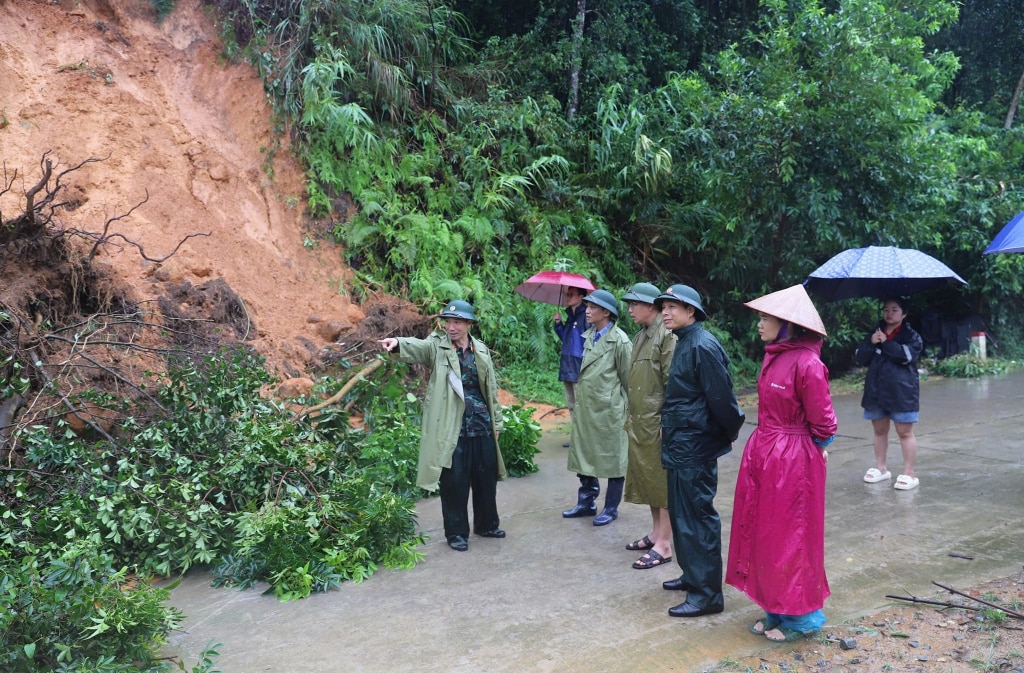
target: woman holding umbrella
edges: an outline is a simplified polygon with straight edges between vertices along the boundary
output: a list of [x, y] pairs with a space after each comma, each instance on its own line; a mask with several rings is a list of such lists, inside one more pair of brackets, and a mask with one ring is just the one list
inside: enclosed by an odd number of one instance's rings
[[864, 418], [873, 424], [873, 443], [876, 465], [868, 470], [864, 477], [864, 482], [875, 483], [891, 479], [891, 474], [887, 468], [887, 454], [890, 419], [894, 424], [901, 444], [904, 466], [903, 472], [896, 480], [894, 487], [899, 490], [912, 490], [920, 484], [914, 473], [917, 449], [913, 426], [918, 421], [920, 390], [917, 362], [923, 349], [922, 337], [905, 322], [907, 313], [905, 300], [892, 297], [884, 302], [882, 322], [859, 345], [855, 354], [856, 363], [868, 367], [861, 405], [864, 409]]

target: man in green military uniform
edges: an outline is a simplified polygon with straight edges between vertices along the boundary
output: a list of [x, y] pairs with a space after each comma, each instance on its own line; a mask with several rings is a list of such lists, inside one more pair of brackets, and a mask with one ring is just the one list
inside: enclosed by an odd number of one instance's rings
[[433, 333], [425, 339], [407, 337], [381, 339], [377, 343], [390, 353], [397, 348], [402, 362], [429, 366], [430, 372], [423, 412], [417, 484], [428, 491], [439, 490], [446, 538], [452, 550], [467, 551], [470, 528], [467, 506], [471, 490], [473, 501], [473, 531], [482, 537], [505, 538], [505, 532], [500, 528], [496, 502], [496, 482], [507, 475], [498, 445], [498, 438], [503, 426], [501, 406], [498, 401], [496, 377], [488, 347], [469, 333], [476, 320], [474, 308], [467, 301], [455, 300], [448, 303], [439, 316], [445, 321], [445, 334]]
[[668, 512], [667, 475], [662, 463], [661, 416], [665, 388], [676, 342], [676, 336], [666, 328], [659, 310], [653, 305], [661, 291], [651, 283], [635, 283], [622, 298], [626, 303], [631, 317], [642, 329], [634, 336], [629, 375], [628, 409], [625, 427], [629, 442], [625, 492], [627, 502], [649, 505], [652, 517], [652, 532], [627, 545], [627, 549], [647, 552], [632, 564], [635, 569], [648, 569], [672, 561], [672, 530]]
[[598, 289], [585, 297], [587, 321], [590, 325], [584, 335], [584, 354], [577, 386], [577, 398], [572, 427], [571, 446], [568, 458], [568, 469], [576, 473], [580, 480], [577, 505], [561, 514], [566, 518], [593, 516], [597, 513], [595, 501], [600, 492], [599, 478], [609, 478], [604, 510], [594, 518], [593, 525], [607, 525], [616, 519], [625, 481], [627, 442], [624, 426], [630, 357], [632, 346], [628, 337], [613, 321], [618, 318], [617, 300], [608, 290]]

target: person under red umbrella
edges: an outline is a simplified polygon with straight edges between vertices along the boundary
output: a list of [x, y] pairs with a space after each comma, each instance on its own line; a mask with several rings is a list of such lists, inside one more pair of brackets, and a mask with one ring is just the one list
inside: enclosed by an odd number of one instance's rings
[[[579, 375], [584, 353], [584, 333], [589, 327], [583, 300], [589, 291], [596, 289], [585, 276], [564, 271], [542, 271], [533, 275], [514, 289], [516, 293], [528, 299], [566, 308], [566, 321], [562, 319], [561, 311], [556, 311], [553, 317], [555, 331], [560, 340], [559, 380], [563, 383], [567, 406], [571, 420], [574, 415]], [[569, 447], [571, 443], [565, 443], [563, 447]]]
[[584, 351], [584, 334], [589, 326], [586, 317], [586, 310], [583, 299], [587, 294], [586, 290], [574, 287], [566, 287], [564, 293], [566, 320], [562, 319], [561, 311], [556, 311], [553, 318], [555, 331], [561, 342], [558, 379], [563, 383], [567, 406], [572, 420], [576, 401], [576, 392]]
[[766, 612], [749, 630], [774, 642], [791, 642], [817, 632], [826, 621], [821, 608], [830, 593], [824, 567], [824, 538], [827, 450], [838, 428], [830, 394], [827, 368], [820, 359], [824, 326], [802, 284], [745, 303], [759, 313], [758, 332], [767, 347], [758, 381], [758, 425], [746, 443], [736, 484], [726, 583], [742, 591]]

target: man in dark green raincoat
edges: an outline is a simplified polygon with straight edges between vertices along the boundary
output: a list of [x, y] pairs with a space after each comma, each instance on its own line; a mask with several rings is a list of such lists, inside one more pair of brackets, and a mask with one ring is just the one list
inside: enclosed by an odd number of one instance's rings
[[662, 461], [668, 475], [668, 508], [672, 526], [675, 557], [683, 573], [681, 577], [663, 583], [664, 589], [687, 591], [686, 601], [668, 610], [671, 616], [691, 618], [724, 611], [721, 521], [713, 503], [718, 484], [718, 458], [730, 451], [745, 418], [738, 405], [728, 367], [729, 359], [718, 340], [700, 324], [707, 318], [698, 293], [688, 285], [676, 284], [657, 297], [655, 304], [661, 310], [665, 325], [677, 338], [662, 407]]

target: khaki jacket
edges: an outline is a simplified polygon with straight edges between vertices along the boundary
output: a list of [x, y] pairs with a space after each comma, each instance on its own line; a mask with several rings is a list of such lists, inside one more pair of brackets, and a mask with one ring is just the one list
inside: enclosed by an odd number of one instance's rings
[[625, 498], [629, 502], [667, 508], [667, 476], [661, 461], [661, 413], [666, 385], [676, 342], [676, 336], [664, 326], [660, 313], [651, 325], [641, 329], [634, 338], [629, 376], [627, 420], [625, 424], [629, 445]]
[[634, 338], [628, 383], [628, 413], [625, 427], [631, 444], [644, 449], [657, 445], [655, 453], [660, 467], [660, 446], [661, 412], [665, 389], [676, 341], [675, 335], [665, 327], [662, 316], [658, 315], [651, 325], [642, 329]]
[[[461, 380], [461, 368], [457, 352], [446, 334], [435, 333], [424, 339], [407, 337], [399, 338], [399, 357], [405, 363], [426, 365], [431, 369], [423, 409], [417, 485], [428, 491], [437, 491], [442, 468], [451, 468], [452, 456], [459, 438], [465, 406], [464, 402], [449, 382], [449, 373], [454, 372], [455, 377]], [[484, 343], [471, 336], [481, 390], [490, 412], [494, 432], [499, 434], [503, 427], [502, 409], [498, 399], [496, 375], [488, 349]], [[499, 447], [497, 458], [500, 479], [507, 475]]]

